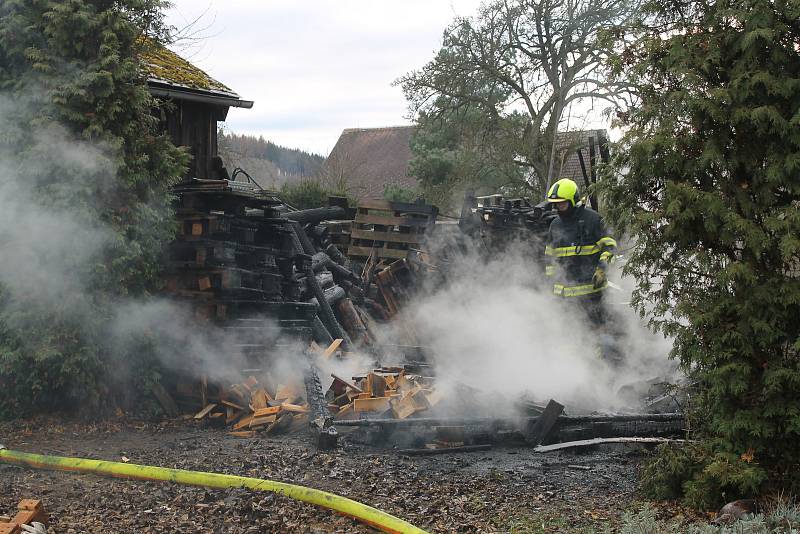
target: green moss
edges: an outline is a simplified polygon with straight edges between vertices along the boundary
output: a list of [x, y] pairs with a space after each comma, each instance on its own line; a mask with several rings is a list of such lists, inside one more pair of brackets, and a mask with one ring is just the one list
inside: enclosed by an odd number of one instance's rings
[[141, 55], [142, 62], [147, 68], [147, 74], [151, 77], [192, 88], [204, 90], [222, 91], [233, 93], [231, 89], [212, 78], [206, 73], [167, 48], [157, 45], [147, 46]]

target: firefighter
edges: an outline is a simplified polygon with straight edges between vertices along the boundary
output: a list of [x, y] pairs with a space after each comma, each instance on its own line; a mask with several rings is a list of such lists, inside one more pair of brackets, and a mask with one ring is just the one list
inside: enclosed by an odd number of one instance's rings
[[545, 254], [547, 259], [546, 274], [553, 282], [553, 294], [578, 304], [584, 309], [592, 326], [596, 328], [603, 328], [607, 320], [602, 303], [602, 295], [607, 286], [607, 269], [614, 257], [616, 242], [607, 231], [600, 215], [580, 201], [577, 185], [573, 180], [562, 178], [553, 184], [548, 193], [547, 200], [553, 203], [558, 215], [550, 224]]

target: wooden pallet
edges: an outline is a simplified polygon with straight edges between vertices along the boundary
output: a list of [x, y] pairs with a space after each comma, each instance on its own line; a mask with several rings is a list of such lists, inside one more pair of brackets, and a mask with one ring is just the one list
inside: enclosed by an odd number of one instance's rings
[[23, 534], [22, 525], [29, 525], [34, 522], [38, 522], [46, 525], [48, 521], [48, 516], [40, 500], [30, 499], [22, 499], [17, 506], [18, 510], [15, 516], [7, 521], [0, 519], [0, 534]]
[[425, 233], [434, 225], [438, 211], [436, 207], [428, 205], [401, 203], [370, 199], [359, 201], [355, 218], [351, 225], [350, 242], [346, 254], [352, 259], [363, 261], [372, 256], [377, 259], [401, 259], [406, 257], [408, 250], [420, 248], [424, 241]]

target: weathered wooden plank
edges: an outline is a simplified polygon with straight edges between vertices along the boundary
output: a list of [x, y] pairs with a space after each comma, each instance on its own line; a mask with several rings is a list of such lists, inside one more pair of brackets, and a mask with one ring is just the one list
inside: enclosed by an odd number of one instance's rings
[[546, 439], [546, 438], [552, 430], [563, 410], [564, 406], [557, 402], [551, 399], [548, 403], [543, 412], [536, 420], [534, 424], [525, 429], [525, 441], [532, 445], [537, 445]]
[[195, 413], [194, 419], [198, 420], [203, 418], [211, 412], [217, 405], [216, 403], [210, 403], [205, 406], [201, 411], [196, 414]]
[[396, 202], [380, 199], [363, 199], [358, 202], [357, 208], [377, 209], [389, 211], [398, 211], [416, 213], [431, 215], [439, 210], [433, 206], [425, 204], [417, 204], [401, 202]]
[[169, 417], [177, 417], [179, 414], [179, 410], [177, 405], [174, 400], [160, 383], [155, 383], [151, 389], [152, 392], [163, 408]]
[[353, 401], [353, 410], [356, 412], [383, 412], [390, 408], [391, 397], [379, 397], [377, 398], [358, 398]]
[[267, 407], [259, 409], [254, 411], [253, 416], [256, 417], [261, 417], [274, 415], [278, 414], [281, 410], [281, 406], [276, 406], [274, 407]]
[[412, 227], [427, 226], [433, 223], [427, 218], [398, 217], [392, 216], [374, 215], [361, 213], [357, 213], [354, 222], [358, 224], [374, 224], [388, 226], [407, 226]]
[[407, 250], [390, 249], [379, 247], [374, 248], [368, 247], [360, 247], [349, 245], [347, 252], [348, 256], [352, 257], [356, 256], [369, 257], [374, 249], [376, 254], [379, 257], [402, 259], [407, 256], [408, 252]]
[[420, 244], [425, 236], [424, 234], [405, 233], [393, 232], [385, 232], [357, 229], [353, 228], [351, 238], [354, 239], [362, 239], [374, 241], [391, 242], [397, 243], [416, 244]]
[[346, 380], [340, 377], [335, 374], [331, 373], [331, 377], [335, 380], [341, 382], [345, 386], [358, 393], [363, 393], [362, 389], [353, 383]]
[[310, 409], [306, 406], [288, 403], [285, 403], [280, 406], [281, 410], [288, 412], [295, 413], [309, 413]]
[[321, 354], [324, 359], [330, 359], [334, 352], [339, 348], [343, 341], [342, 339], [335, 339], [327, 349]]

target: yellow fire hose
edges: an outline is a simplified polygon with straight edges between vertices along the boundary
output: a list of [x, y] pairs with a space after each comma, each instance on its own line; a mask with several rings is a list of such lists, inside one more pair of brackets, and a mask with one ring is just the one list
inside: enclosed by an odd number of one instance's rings
[[356, 519], [383, 532], [395, 534], [427, 534], [425, 531], [405, 521], [374, 508], [344, 497], [323, 491], [296, 485], [269, 480], [214, 473], [165, 468], [117, 462], [53, 456], [34, 454], [8, 450], [0, 444], [0, 462], [35, 468], [109, 475], [113, 477], [155, 481], [165, 481], [188, 485], [222, 489], [227, 488], [244, 488], [261, 491], [268, 491], [333, 510]]

